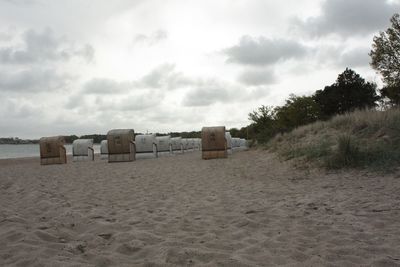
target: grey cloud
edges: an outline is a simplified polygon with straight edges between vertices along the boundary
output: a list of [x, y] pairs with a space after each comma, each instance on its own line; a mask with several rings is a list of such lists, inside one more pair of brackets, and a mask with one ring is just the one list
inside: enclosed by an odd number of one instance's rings
[[400, 10], [400, 2], [391, 2], [383, 0], [331, 0], [329, 1], [323, 1], [321, 8], [323, 13], [319, 16], [310, 18], [304, 21], [296, 17], [293, 21], [293, 26], [305, 31], [315, 36], [321, 36], [333, 33], [336, 33], [344, 36], [368, 34], [378, 30], [383, 30], [389, 22], [389, 19], [395, 12]]
[[[75, 109], [82, 112], [93, 111], [127, 111], [125, 112], [143, 110], [160, 105], [160, 102], [164, 99], [164, 95], [162, 92], [142, 91], [136, 91], [126, 92], [126, 88], [132, 88], [121, 84], [119, 84], [112, 80], [107, 80], [105, 83], [98, 81], [91, 82], [98, 93], [103, 89], [101, 88], [109, 82], [110, 86], [104, 88], [106, 93], [93, 95], [89, 95], [78, 93], [71, 95], [63, 106], [68, 109]], [[111, 87], [114, 90], [122, 90], [126, 93], [122, 95], [109, 94]], [[100, 87], [93, 85], [97, 82], [99, 82]]]
[[248, 70], [243, 72], [239, 77], [239, 81], [244, 84], [247, 85], [256, 86], [268, 84], [272, 84], [276, 81], [276, 77], [272, 69], [262, 69], [260, 70]]
[[114, 80], [110, 79], [102, 78], [94, 78], [84, 84], [84, 91], [85, 93], [94, 94], [113, 94], [117, 93], [126, 92], [133, 88], [133, 84], [129, 82], [118, 82]]
[[171, 64], [163, 64], [150, 72], [141, 78], [139, 82], [135, 83], [139, 86], [147, 87], [152, 88], [166, 88], [172, 90], [185, 86], [191, 83], [191, 80], [183, 75], [182, 73], [175, 71], [175, 65]]
[[364, 47], [366, 48], [358, 48], [343, 52], [340, 58], [340, 64], [345, 66], [342, 67], [348, 67], [352, 68], [357, 67], [369, 67], [370, 57], [368, 54], [370, 50], [368, 47]]
[[147, 87], [156, 88], [162, 87], [167, 81], [168, 77], [174, 70], [175, 66], [171, 64], [165, 64], [156, 68], [149, 73], [144, 76], [141, 80], [141, 84]]
[[67, 85], [74, 77], [64, 74], [59, 74], [52, 70], [30, 69], [32, 70], [25, 70], [13, 72], [0, 72], [0, 91], [15, 92], [35, 92], [48, 91], [48, 92], [56, 90], [64, 89]]
[[242, 99], [245, 100], [249, 101], [261, 98], [266, 96], [270, 94], [271, 88], [263, 86], [259, 86], [255, 88], [248, 92], [247, 93]]
[[270, 65], [282, 60], [286, 60], [296, 58], [301, 58], [307, 54], [307, 47], [295, 41], [283, 39], [269, 39], [262, 37], [255, 38], [248, 36], [243, 36], [240, 40], [239, 44], [226, 49], [223, 51], [228, 57], [227, 62], [249, 65]]
[[73, 109], [82, 107], [86, 106], [86, 99], [85, 95], [77, 94], [73, 94], [68, 98], [66, 104], [63, 106], [67, 109]]
[[169, 106], [170, 107], [161, 107], [158, 109], [150, 110], [145, 114], [147, 115], [144, 119], [152, 122], [156, 122], [157, 124], [161, 124], [165, 125], [168, 130], [171, 130], [169, 126], [175, 124], [180, 124], [183, 129], [188, 128], [188, 125], [195, 123], [193, 122], [203, 121], [205, 114], [200, 112], [182, 112], [181, 109]]
[[4, 2], [16, 5], [31, 5], [37, 3], [37, 0], [3, 0]]
[[203, 107], [212, 105], [216, 103], [226, 104], [231, 103], [242, 103], [246, 101], [251, 101], [266, 96], [270, 92], [269, 88], [262, 86], [255, 86], [250, 88], [246, 88], [242, 86], [225, 82], [220, 80], [213, 79], [207, 80], [197, 79], [199, 80], [193, 80], [192, 87], [186, 94], [183, 98], [182, 102], [183, 106], [192, 107]]
[[1, 63], [16, 64], [25, 64], [52, 61], [69, 60], [72, 56], [80, 56], [89, 61], [93, 60], [94, 50], [90, 45], [86, 45], [82, 48], [76, 49], [72, 45], [61, 38], [56, 36], [49, 27], [41, 32], [37, 32], [34, 30], [28, 30], [22, 35], [23, 45], [18, 46], [4, 47], [0, 48], [0, 59]]
[[120, 110], [123, 111], [138, 111], [145, 110], [150, 108], [154, 108], [161, 104], [162, 101], [165, 95], [161, 94], [145, 93], [144, 94], [136, 95], [131, 96], [126, 98], [119, 102], [115, 105], [115, 108]]
[[32, 103], [23, 99], [9, 98], [8, 100], [7, 98], [0, 101], [1, 106], [0, 110], [3, 114], [6, 113], [8, 114], [7, 118], [10, 119], [15, 119], [26, 118], [32, 116], [37, 115], [39, 111], [39, 108]]
[[90, 44], [86, 44], [80, 49], [76, 50], [74, 54], [83, 58], [87, 61], [85, 62], [93, 62], [93, 61], [95, 57], [95, 52], [94, 48]]
[[368, 54], [370, 50], [370, 48], [366, 46], [358, 47], [347, 49], [347, 45], [336, 45], [334, 46], [330, 45], [324, 46], [320, 46], [316, 52], [315, 57], [317, 66], [326, 68], [327, 67], [336, 67], [343, 68], [348, 67], [352, 68], [359, 67], [368, 67], [369, 65], [370, 58]]
[[146, 44], [150, 46], [151, 46], [163, 41], [168, 38], [168, 34], [167, 31], [163, 30], [158, 30], [149, 35], [141, 34], [137, 34], [134, 38], [134, 40], [133, 40], [135, 44]]
[[141, 78], [137, 80], [129, 81], [123, 81], [119, 82], [111, 79], [103, 78], [95, 78], [85, 83], [83, 87], [85, 93], [94, 94], [104, 94], [125, 93], [133, 89], [141, 89], [145, 88], [154, 89], [159, 89], [164, 88], [170, 90], [178, 89], [195, 83], [191, 79], [186, 77], [182, 73], [175, 71], [175, 65], [171, 64], [163, 64], [158, 67], [152, 70]]
[[183, 100], [183, 106], [208, 106], [213, 104], [217, 102], [223, 102], [232, 100], [232, 96], [230, 92], [226, 88], [225, 86], [221, 84], [217, 81], [213, 80], [204, 81], [200, 80], [197, 86], [188, 92], [185, 96]]
[[9, 32], [3, 31], [1, 32], [0, 33], [0, 42], [3, 41], [10, 41], [12, 38], [13, 37], [11, 33]]

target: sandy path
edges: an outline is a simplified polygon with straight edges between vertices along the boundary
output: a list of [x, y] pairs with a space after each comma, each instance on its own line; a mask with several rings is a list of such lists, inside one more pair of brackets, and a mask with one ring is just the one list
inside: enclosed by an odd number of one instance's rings
[[141, 160], [130, 163], [109, 164], [99, 160], [87, 163], [70, 163], [66, 165], [40, 166], [37, 159], [0, 161], [0, 265], [33, 266], [138, 266], [193, 265], [218, 266], [267, 266], [272, 265], [337, 266], [371, 265], [376, 266], [400, 266], [400, 175], [394, 174], [383, 177], [359, 172], [345, 172], [337, 174], [313, 173], [295, 170], [263, 151], [247, 151], [233, 154], [229, 159], [202, 161], [199, 151], [178, 156]]

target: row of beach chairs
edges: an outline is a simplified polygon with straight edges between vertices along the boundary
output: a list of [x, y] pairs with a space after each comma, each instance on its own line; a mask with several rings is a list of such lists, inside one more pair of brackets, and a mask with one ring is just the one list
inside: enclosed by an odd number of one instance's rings
[[[146, 134], [142, 135], [136, 135], [135, 140], [135, 154], [144, 154], [153, 155], [154, 157], [158, 157], [159, 153], [169, 153], [167, 154], [184, 153], [185, 151], [196, 150], [201, 150], [201, 138], [186, 138], [176, 137], [172, 138], [169, 136], [157, 136], [154, 134]], [[108, 159], [109, 152], [108, 147], [108, 140], [102, 140], [100, 146], [100, 153], [102, 159]]]
[[[107, 139], [102, 141], [100, 145], [100, 155], [101, 159], [108, 159], [108, 162], [125, 162], [134, 161], [137, 154], [147, 154], [157, 158], [160, 153], [174, 154], [189, 151], [202, 150], [202, 159], [225, 158], [236, 149], [247, 149], [247, 140], [238, 138], [232, 138], [229, 132], [226, 132], [224, 125], [218, 127], [203, 127], [201, 138], [187, 138], [164, 136], [157, 136], [153, 134], [134, 135], [133, 129], [118, 129], [110, 130], [107, 134]], [[40, 156], [42, 165], [57, 164], [62, 164], [67, 162], [66, 150], [64, 146], [64, 139], [61, 135], [54, 137], [44, 137], [40, 139]], [[94, 161], [93, 139], [76, 139], [72, 145], [72, 151], [73, 161]]]

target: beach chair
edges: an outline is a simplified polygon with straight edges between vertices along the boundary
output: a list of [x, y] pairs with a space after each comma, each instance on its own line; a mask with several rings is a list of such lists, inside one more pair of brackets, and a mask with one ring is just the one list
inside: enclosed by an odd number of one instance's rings
[[160, 152], [167, 152], [171, 154], [172, 153], [172, 149], [171, 138], [170, 136], [158, 136], [157, 138], [156, 136], [157, 151]]
[[201, 150], [201, 139], [199, 138], [195, 138], [193, 139], [194, 141], [194, 150]]
[[203, 127], [201, 135], [202, 136], [201, 140], [202, 146], [202, 158], [204, 159], [227, 158], [227, 142], [225, 132], [225, 126], [219, 126], [217, 127]]
[[73, 141], [72, 145], [73, 161], [94, 161], [93, 139], [78, 139]]
[[134, 140], [134, 131], [131, 129], [116, 129], [110, 130], [107, 134], [108, 156], [108, 163], [117, 162], [129, 162], [135, 160], [135, 152], [136, 150]]
[[108, 144], [107, 140], [102, 140], [100, 144], [100, 158], [104, 160], [104, 159], [108, 159]]
[[135, 137], [136, 151], [137, 154], [142, 154], [153, 155], [154, 157], [158, 157], [158, 148], [157, 144], [156, 135], [154, 134], [145, 134], [143, 135], [138, 135]]
[[171, 143], [172, 151], [173, 153], [177, 152], [184, 153], [184, 150], [182, 142], [182, 138], [180, 137], [173, 137], [175, 138], [171, 138]]
[[63, 164], [67, 163], [66, 148], [65, 150], [64, 144], [65, 142], [64, 137], [60, 136], [56, 136], [54, 137], [42, 137], [39, 142], [40, 146], [40, 161], [41, 165], [59, 164]]
[[227, 131], [225, 134], [225, 136], [227, 143], [227, 149], [228, 153], [232, 153], [232, 138], [230, 132]]
[[189, 148], [189, 143], [187, 138], [182, 138], [181, 140], [184, 151], [187, 151]]

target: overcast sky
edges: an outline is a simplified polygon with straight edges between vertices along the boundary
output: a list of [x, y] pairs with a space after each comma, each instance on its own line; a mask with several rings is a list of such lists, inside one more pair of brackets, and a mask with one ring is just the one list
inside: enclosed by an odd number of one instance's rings
[[281, 105], [290, 93], [306, 95], [333, 83], [339, 73], [349, 66], [369, 81], [380, 82], [380, 78], [369, 65], [369, 57], [373, 36], [388, 27], [390, 17], [400, 10], [400, 0], [282, 0], [204, 0], [198, 1], [176, 0], [64, 0], [0, 0], [0, 137], [17, 136], [23, 138], [36, 138], [54, 135], [104, 133], [113, 128], [132, 128], [137, 132], [163, 132], [200, 130], [202, 126], [223, 125], [229, 128], [249, 125], [248, 113], [262, 105]]

